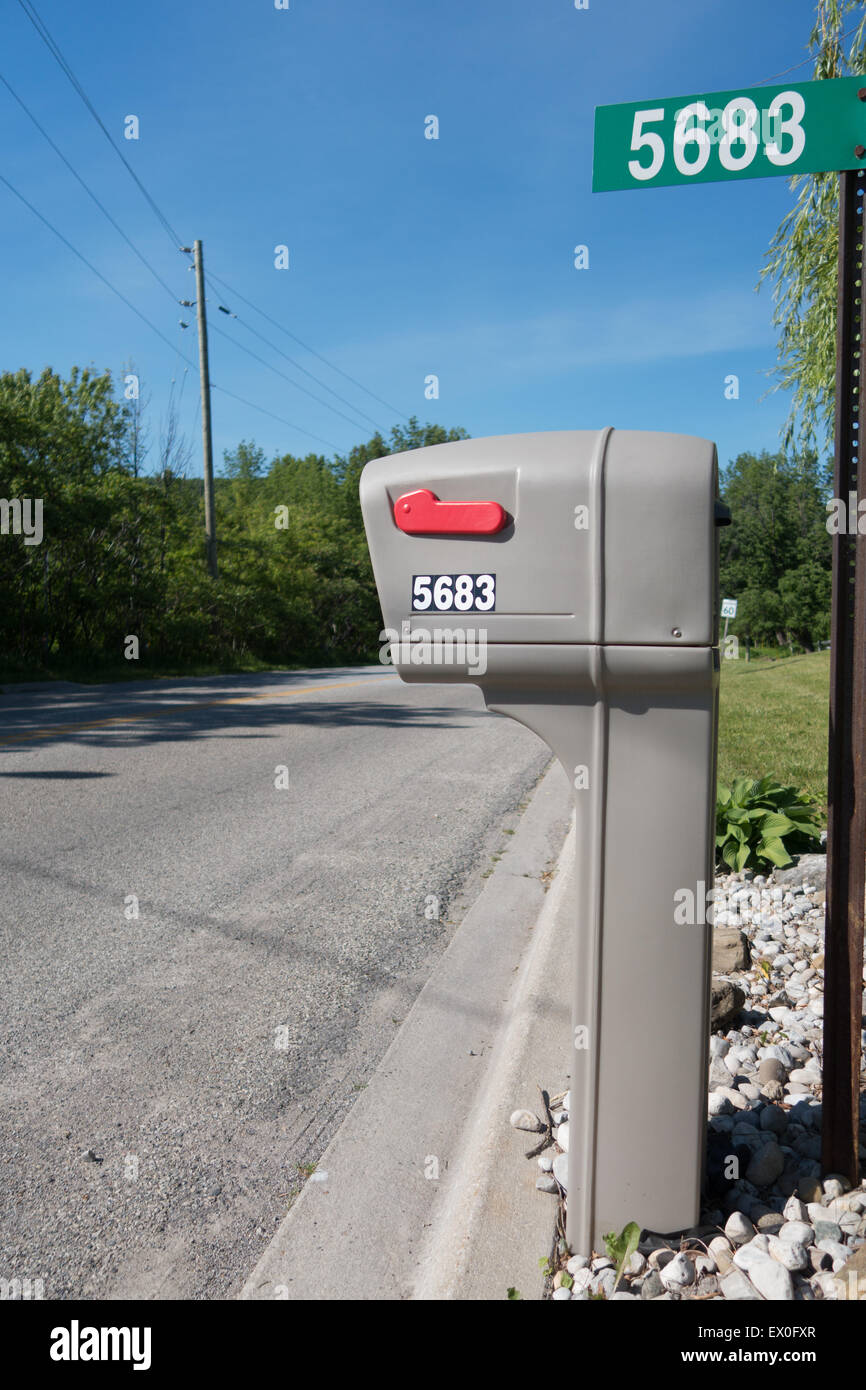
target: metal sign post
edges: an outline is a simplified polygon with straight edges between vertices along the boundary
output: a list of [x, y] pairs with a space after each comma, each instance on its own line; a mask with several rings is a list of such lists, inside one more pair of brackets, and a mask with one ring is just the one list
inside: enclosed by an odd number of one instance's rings
[[866, 186], [866, 87], [857, 76], [598, 107], [596, 111], [592, 190], [604, 191], [839, 170], [839, 238], [834, 493], [847, 523], [833, 538], [823, 1079], [822, 1168], [859, 1182], [858, 1140], [866, 872], [866, 468], [861, 465], [861, 423], [866, 416], [866, 296], [864, 292], [864, 193]]
[[833, 536], [828, 805], [822, 1160], [823, 1170], [843, 1174], [855, 1185], [859, 1180], [858, 1140], [864, 923], [864, 895], [866, 891], [866, 782], [864, 778], [864, 744], [866, 740], [866, 535], [858, 533], [859, 504], [866, 494], [866, 471], [861, 465], [861, 422], [866, 416], [866, 297], [863, 293], [863, 213], [866, 176], [859, 170], [839, 174], [839, 231], [834, 496], [843, 501], [847, 525]]

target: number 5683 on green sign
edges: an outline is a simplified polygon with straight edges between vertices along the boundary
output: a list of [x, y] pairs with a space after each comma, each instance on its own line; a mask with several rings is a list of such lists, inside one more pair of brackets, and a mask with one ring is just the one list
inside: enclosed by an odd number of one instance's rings
[[852, 77], [596, 107], [592, 191], [603, 191], [849, 169], [866, 168], [866, 99], [866, 77]]

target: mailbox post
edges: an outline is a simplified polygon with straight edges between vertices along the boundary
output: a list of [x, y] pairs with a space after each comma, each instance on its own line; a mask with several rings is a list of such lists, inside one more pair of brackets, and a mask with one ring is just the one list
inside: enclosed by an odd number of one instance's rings
[[[371, 461], [361, 475], [361, 503], [393, 664], [406, 682], [475, 682], [489, 707], [537, 731], [559, 758], [575, 791], [577, 856], [567, 1237], [578, 1253], [600, 1248], [603, 1234], [633, 1220], [656, 1232], [674, 1232], [698, 1220], [706, 1120], [711, 952], [705, 895], [713, 880], [718, 683], [717, 464], [714, 444], [687, 436], [606, 429], [507, 436], [447, 443]], [[693, 921], [677, 920], [692, 894]]]

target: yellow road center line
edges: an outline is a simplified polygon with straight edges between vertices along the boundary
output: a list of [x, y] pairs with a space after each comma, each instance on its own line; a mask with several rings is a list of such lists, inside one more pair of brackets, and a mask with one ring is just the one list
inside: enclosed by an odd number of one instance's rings
[[50, 737], [67, 732], [140, 722], [180, 713], [189, 709], [199, 709], [225, 705], [230, 705], [311, 693], [319, 694], [331, 690], [366, 684], [382, 679], [391, 679], [391, 676], [375, 676], [347, 682], [335, 682], [331, 684], [200, 701], [187, 701], [126, 716], [116, 716], [103, 719], [61, 724], [14, 735], [0, 735], [0, 744], [15, 743]]

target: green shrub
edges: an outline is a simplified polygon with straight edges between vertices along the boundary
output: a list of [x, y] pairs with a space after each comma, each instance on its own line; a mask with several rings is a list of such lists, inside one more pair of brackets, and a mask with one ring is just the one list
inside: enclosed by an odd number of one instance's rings
[[780, 785], [771, 775], [757, 781], [746, 777], [737, 777], [730, 788], [722, 785], [718, 787], [716, 813], [716, 849], [718, 862], [737, 872], [747, 868], [766, 867], [767, 863], [783, 868], [792, 862], [792, 854], [820, 848], [820, 826], [817, 809], [804, 794], [793, 787]]

